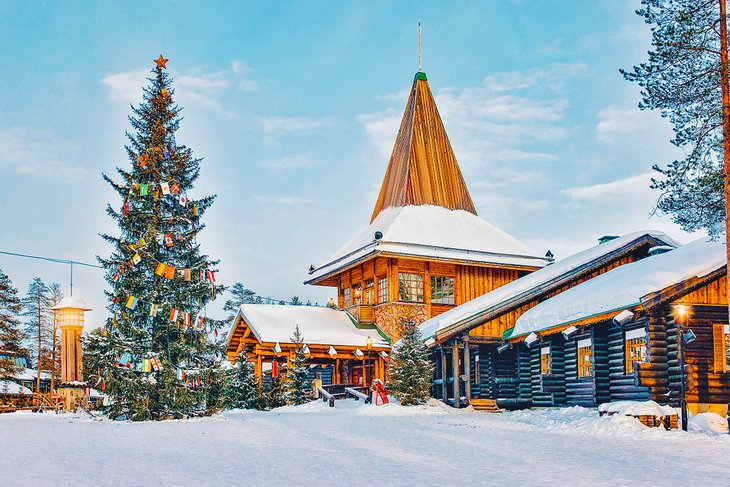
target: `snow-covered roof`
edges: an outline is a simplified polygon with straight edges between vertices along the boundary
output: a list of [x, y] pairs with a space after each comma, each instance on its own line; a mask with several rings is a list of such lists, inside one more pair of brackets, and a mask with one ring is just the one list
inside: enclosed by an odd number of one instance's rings
[[11, 394], [16, 395], [20, 394], [27, 395], [32, 395], [32, 391], [28, 388], [11, 381], [7, 380], [0, 380], [0, 394]]
[[389, 347], [388, 343], [382, 338], [376, 329], [361, 329], [356, 327], [353, 318], [346, 312], [324, 307], [253, 304], [243, 304], [239, 310], [239, 315], [233, 320], [236, 324], [239, 316], [243, 318], [250, 328], [252, 332], [260, 342], [281, 343], [291, 343], [291, 338], [297, 324], [306, 344], [317, 344], [339, 346], [366, 347], [368, 335], [372, 340], [373, 347]]
[[[37, 369], [23, 368], [18, 372], [13, 375], [13, 379], [19, 380], [32, 381], [37, 379], [38, 372]], [[50, 373], [42, 370], [40, 376], [41, 374], [41, 380], [50, 380]]]
[[607, 256], [611, 256], [626, 248], [631, 249], [640, 241], [650, 237], [673, 247], [682, 245], [662, 232], [656, 231], [638, 231], [605, 242], [557, 261], [545, 267], [500, 287], [488, 293], [449, 310], [424, 322], [420, 327], [423, 338], [427, 340], [435, 336], [437, 332], [453, 327], [465, 321], [486, 314], [492, 310], [512, 300], [516, 301], [515, 306], [536, 289], [541, 288], [546, 289], [561, 285], [565, 280], [570, 279], [580, 270], [593, 267]]
[[587, 281], [541, 303], [524, 313], [517, 321], [511, 336], [518, 336], [571, 323], [591, 317], [640, 305], [647, 296], [689, 279], [704, 277], [726, 266], [726, 245], [722, 242], [714, 242], [701, 238], [669, 252], [656, 255], [619, 267]]
[[[369, 226], [329, 258], [325, 264], [313, 270], [307, 282], [311, 282], [352, 264], [374, 253], [385, 253], [439, 259], [529, 267], [542, 267], [549, 261], [545, 258], [535, 257], [533, 251], [511, 236], [472, 213], [462, 210], [452, 210], [439, 206], [425, 205], [384, 208]], [[379, 240], [374, 237], [377, 231], [383, 235]]]
[[66, 296], [61, 299], [57, 305], [52, 307], [51, 309], [56, 310], [66, 308], [76, 308], [81, 309], [85, 311], [91, 311], [84, 299], [78, 296]]

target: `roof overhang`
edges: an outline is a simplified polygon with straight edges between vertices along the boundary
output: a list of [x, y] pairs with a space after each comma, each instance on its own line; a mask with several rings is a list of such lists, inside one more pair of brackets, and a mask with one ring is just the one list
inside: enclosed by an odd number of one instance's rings
[[665, 242], [652, 235], [646, 234], [641, 237], [628, 243], [623, 246], [603, 255], [598, 259], [586, 263], [573, 269], [570, 273], [562, 274], [535, 287], [526, 290], [498, 303], [497, 305], [485, 308], [460, 319], [453, 324], [436, 331], [433, 337], [432, 346], [438, 345], [487, 322], [491, 321], [525, 305], [529, 302], [544, 296], [566, 284], [609, 263], [617, 258], [645, 245], [663, 244]]
[[694, 277], [644, 296], [637, 302], [629, 303], [604, 311], [553, 325], [543, 329], [532, 330], [518, 335], [510, 335], [507, 340], [512, 343], [521, 341], [529, 332], [544, 336], [558, 333], [571, 326], [585, 327], [608, 321], [612, 321], [616, 314], [624, 310], [628, 310], [635, 313], [648, 312], [656, 307], [680, 300], [684, 296], [707, 284], [725, 276], [727, 269], [725, 265], [702, 277]]
[[339, 259], [324, 265], [309, 272], [313, 277], [303, 283], [317, 285], [324, 280], [359, 264], [375, 256], [408, 258], [420, 260], [439, 261], [465, 265], [487, 266], [492, 267], [531, 271], [541, 268], [549, 263], [549, 259], [531, 256], [496, 253], [401, 242], [373, 241], [373, 242]]

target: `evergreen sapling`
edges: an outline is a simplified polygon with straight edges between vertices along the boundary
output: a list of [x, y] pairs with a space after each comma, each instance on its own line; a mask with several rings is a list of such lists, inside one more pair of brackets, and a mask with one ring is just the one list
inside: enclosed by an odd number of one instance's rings
[[434, 370], [433, 365], [429, 359], [429, 353], [421, 334], [420, 330], [414, 321], [409, 320], [404, 323], [404, 333], [397, 346], [393, 351], [390, 369], [390, 389], [402, 405], [416, 405], [425, 403], [430, 396], [430, 391]]
[[289, 385], [288, 404], [300, 405], [310, 401], [311, 395], [311, 384], [309, 380], [309, 373], [310, 369], [306, 359], [308, 359], [303, 337], [297, 325], [291, 339], [296, 348], [291, 370], [288, 373]]

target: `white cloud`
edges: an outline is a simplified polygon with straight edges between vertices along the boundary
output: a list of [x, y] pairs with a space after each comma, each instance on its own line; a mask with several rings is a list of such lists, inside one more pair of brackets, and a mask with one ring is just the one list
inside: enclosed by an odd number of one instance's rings
[[295, 154], [282, 157], [278, 159], [265, 160], [258, 163], [259, 167], [274, 169], [294, 169], [315, 166], [315, 162], [309, 156], [302, 154]]
[[562, 89], [566, 79], [577, 76], [586, 75], [589, 71], [588, 65], [581, 63], [566, 64], [560, 63], [555, 63], [544, 69], [531, 69], [519, 71], [497, 73], [492, 75], [487, 76], [484, 80], [483, 85], [490, 90], [495, 92], [521, 90], [534, 87], [539, 84], [550, 89], [557, 90]]
[[332, 120], [328, 118], [291, 117], [279, 116], [261, 118], [261, 125], [264, 132], [268, 135], [278, 135], [292, 133], [310, 132], [331, 125]]
[[617, 142], [621, 138], [634, 134], [642, 130], [644, 126], [642, 123], [642, 114], [638, 108], [623, 108], [615, 106], [610, 106], [598, 112], [597, 117], [599, 121], [596, 126], [596, 132], [598, 139], [604, 142], [611, 143]]
[[279, 205], [286, 206], [302, 204], [309, 202], [305, 198], [293, 196], [269, 195], [256, 195], [253, 199], [262, 203]]
[[151, 73], [146, 69], [136, 69], [125, 72], [112, 74], [103, 78], [100, 82], [109, 90], [109, 94], [112, 99], [127, 104], [137, 102], [141, 99], [143, 86], [147, 85], [146, 78]]
[[67, 142], [44, 132], [36, 132], [22, 128], [0, 130], [0, 167], [11, 170], [20, 174], [72, 183], [82, 180], [88, 172], [83, 168], [67, 161], [76, 160], [74, 148]]
[[[243, 91], [257, 91], [259, 87], [258, 83], [248, 78], [248, 74], [251, 70], [242, 61], [232, 61], [230, 70], [223, 70], [212, 72], [207, 72], [200, 68], [192, 69], [178, 73], [171, 70], [174, 79], [173, 90], [176, 100], [180, 101], [183, 105], [194, 104], [219, 111], [225, 112], [219, 100], [222, 94], [234, 86]], [[143, 87], [150, 83], [146, 79], [152, 75], [149, 69], [140, 68], [124, 72], [111, 74], [103, 78], [101, 82], [108, 90], [110, 96], [113, 100], [130, 104], [137, 104], [141, 100]]]
[[252, 69], [243, 62], [239, 60], [234, 60], [231, 64], [232, 71], [238, 78], [238, 89], [244, 91], [249, 91], [253, 92], [259, 90], [259, 84], [247, 77], [251, 73]]
[[561, 192], [570, 200], [577, 201], [597, 201], [606, 203], [622, 198], [626, 197], [630, 200], [634, 199], [636, 195], [648, 192], [651, 179], [653, 173], [647, 173], [635, 176], [611, 182], [586, 186], [582, 186], [565, 189]]

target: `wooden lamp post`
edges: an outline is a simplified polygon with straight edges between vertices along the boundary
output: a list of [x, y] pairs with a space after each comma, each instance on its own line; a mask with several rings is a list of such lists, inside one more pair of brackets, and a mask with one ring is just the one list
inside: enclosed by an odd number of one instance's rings
[[91, 310], [81, 297], [65, 297], [52, 309], [56, 315], [62, 335], [61, 346], [61, 383], [58, 387], [59, 393], [63, 398], [64, 408], [67, 412], [73, 410], [79, 399], [84, 400], [87, 385], [82, 378], [82, 355], [81, 336], [84, 324], [84, 313]]

